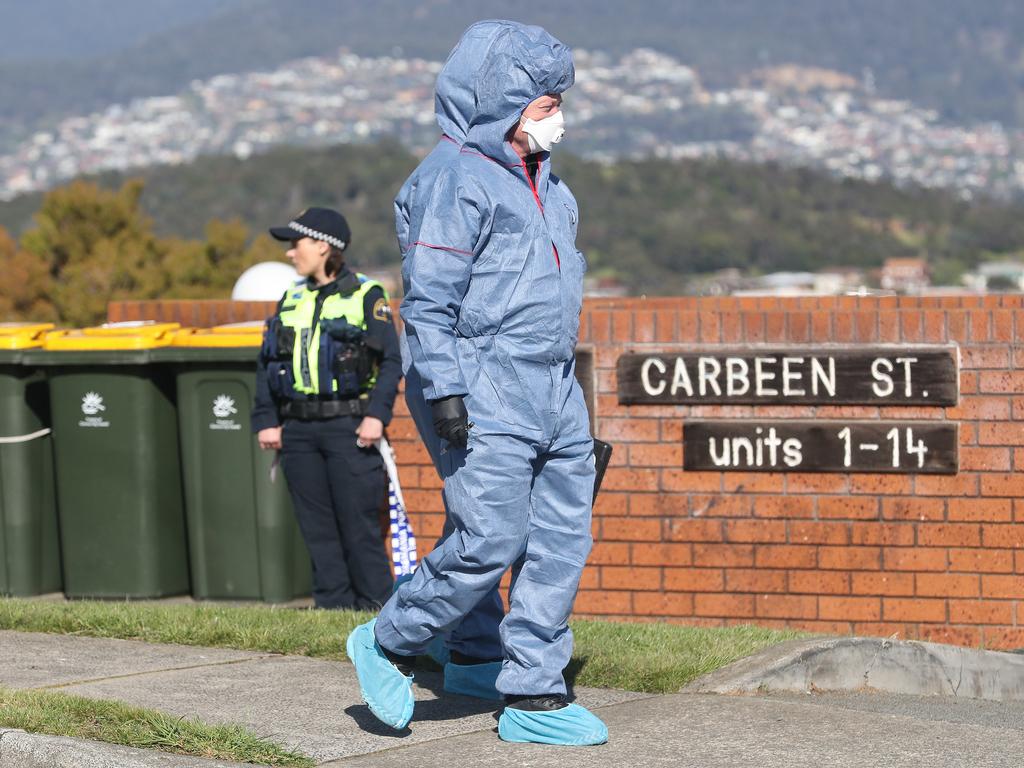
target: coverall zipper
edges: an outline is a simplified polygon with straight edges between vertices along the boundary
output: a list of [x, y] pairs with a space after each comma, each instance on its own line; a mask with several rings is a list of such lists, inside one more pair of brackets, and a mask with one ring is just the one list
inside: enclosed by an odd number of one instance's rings
[[[521, 159], [521, 165], [535, 201], [546, 223], [546, 218], [543, 205], [541, 201], [535, 184], [527, 166], [525, 159]], [[552, 245], [557, 267], [560, 273], [560, 258], [554, 241], [552, 239]], [[540, 173], [542, 161], [538, 160], [537, 171]]]
[[[522, 159], [521, 164], [528, 183], [534, 198], [547, 228], [546, 215], [535, 184], [524, 159]], [[552, 239], [552, 247], [560, 279], [561, 273], [560, 259], [556, 245]], [[564, 335], [565, 330], [562, 315], [564, 313], [560, 313], [559, 324], [560, 322], [560, 331]], [[542, 161], [538, 160], [537, 169], [538, 175], [541, 171]], [[550, 237], [550, 228], [548, 231]]]

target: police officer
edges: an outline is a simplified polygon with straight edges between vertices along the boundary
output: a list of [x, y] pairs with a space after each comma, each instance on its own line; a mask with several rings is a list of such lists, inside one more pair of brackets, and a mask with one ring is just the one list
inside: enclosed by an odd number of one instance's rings
[[344, 253], [351, 240], [350, 228], [342, 214], [326, 208], [309, 208], [283, 227], [270, 228], [273, 238], [291, 243], [287, 255], [303, 279], [287, 291], [266, 326], [257, 367], [257, 384], [251, 424], [262, 449], [278, 449], [297, 517], [313, 566], [313, 595], [317, 608], [377, 609], [390, 597], [393, 581], [379, 522], [379, 511], [386, 492], [386, 471], [376, 446], [390, 420], [401, 373], [401, 356], [387, 296], [382, 284], [345, 268]]

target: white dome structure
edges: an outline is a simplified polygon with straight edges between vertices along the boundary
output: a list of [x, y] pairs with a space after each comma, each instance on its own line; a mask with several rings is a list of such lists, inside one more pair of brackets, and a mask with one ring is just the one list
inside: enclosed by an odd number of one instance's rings
[[301, 278], [294, 268], [284, 263], [276, 262], [263, 262], [247, 269], [237, 280], [232, 290], [231, 299], [237, 301], [277, 301], [288, 288]]

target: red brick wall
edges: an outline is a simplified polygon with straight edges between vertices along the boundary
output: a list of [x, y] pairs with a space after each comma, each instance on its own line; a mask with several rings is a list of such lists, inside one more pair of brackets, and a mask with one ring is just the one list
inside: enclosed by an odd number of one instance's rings
[[274, 312], [277, 303], [273, 301], [268, 302], [217, 300], [163, 300], [159, 301], [127, 301], [111, 302], [108, 306], [108, 322], [121, 322], [145, 320], [165, 322], [179, 322], [184, 327], [208, 327], [239, 322], [263, 320]]
[[[676, 298], [589, 300], [581, 320], [581, 343], [594, 348], [597, 392], [596, 434], [616, 447], [593, 518], [594, 547], [576, 605], [578, 615], [712, 625], [751, 623], [827, 632], [901, 636], [999, 648], [1024, 647], [1024, 477], [1014, 473], [1024, 466], [1024, 298], [1020, 296], [924, 298]], [[796, 406], [619, 406], [614, 364], [621, 353], [695, 344], [877, 342], [938, 343], [956, 341], [962, 352], [961, 403], [955, 408]], [[746, 418], [756, 414], [761, 418], [939, 419], [961, 422], [960, 470], [956, 476], [683, 472], [681, 434], [687, 418]], [[423, 552], [442, 529], [440, 483], [402, 405], [389, 431], [400, 462], [406, 500]], [[208, 324], [235, 320], [222, 307]], [[132, 318], [122, 309], [119, 320], [149, 316], [136, 308]]]
[[[660, 620], [715, 626], [742, 622], [827, 632], [901, 636], [1001, 648], [1024, 647], [1024, 477], [1014, 474], [1024, 463], [1024, 308], [1020, 296], [974, 298], [625, 299], [588, 301], [582, 320], [581, 342], [594, 348], [597, 385], [596, 434], [616, 447], [593, 518], [595, 544], [576, 604], [577, 614], [620, 619]], [[883, 342], [959, 342], [962, 351], [961, 402], [957, 408], [662, 406], [619, 406], [614, 365], [623, 352], [689, 344]], [[681, 438], [686, 418], [746, 418], [756, 413], [765, 418], [947, 419], [961, 421], [960, 473], [954, 476], [683, 472]], [[438, 480], [408, 418], [397, 417], [391, 431], [402, 467], [406, 498], [421, 542], [441, 532], [442, 514]]]

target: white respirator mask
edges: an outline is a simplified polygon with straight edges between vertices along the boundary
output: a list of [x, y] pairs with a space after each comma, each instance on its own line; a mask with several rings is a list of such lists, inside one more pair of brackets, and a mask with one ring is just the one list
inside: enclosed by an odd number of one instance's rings
[[561, 141], [565, 133], [565, 122], [563, 112], [559, 111], [539, 121], [524, 117], [520, 120], [523, 130], [527, 134], [529, 147], [532, 154], [541, 151], [550, 152], [553, 146]]

